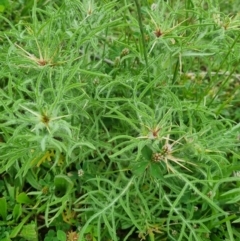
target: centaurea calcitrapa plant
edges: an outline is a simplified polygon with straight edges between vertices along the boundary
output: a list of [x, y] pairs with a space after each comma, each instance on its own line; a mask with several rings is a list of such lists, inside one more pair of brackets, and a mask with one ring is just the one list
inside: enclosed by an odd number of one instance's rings
[[239, 156], [239, 116], [238, 109], [240, 97], [238, 72], [240, 43], [238, 6], [226, 8], [224, 1], [182, 1], [178, 0], [168, 1], [93, 1], [33, 1], [18, 19], [12, 20], [7, 12], [1, 19], [6, 29], [0, 35], [1, 49], [0, 88], [0, 191], [0, 239], [5, 241], [18, 240], [64, 240], [68, 241], [105, 240], [150, 240], [197, 241], [240, 240], [239, 220]]

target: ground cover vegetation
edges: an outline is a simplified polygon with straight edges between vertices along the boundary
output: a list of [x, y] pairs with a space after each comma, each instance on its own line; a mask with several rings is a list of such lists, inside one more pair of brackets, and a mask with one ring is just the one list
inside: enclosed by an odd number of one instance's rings
[[240, 97], [239, 87], [240, 79], [239, 66], [240, 54], [240, 8], [236, 1], [207, 0], [115, 1], [110, 0], [94, 1], [65, 0], [59, 1], [15, 1], [1, 0], [0, 5], [0, 88], [0, 240], [7, 241], [41, 240], [46, 241], [97, 241], [167, 240], [186, 241], [229, 241], [240, 240], [240, 165], [239, 161]]

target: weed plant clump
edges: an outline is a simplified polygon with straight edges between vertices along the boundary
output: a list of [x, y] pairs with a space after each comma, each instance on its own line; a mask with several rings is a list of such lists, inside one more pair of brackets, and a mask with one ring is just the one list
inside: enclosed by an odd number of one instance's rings
[[29, 1], [17, 19], [11, 19], [8, 4], [2, 17], [0, 62], [0, 191], [0, 241], [22, 241], [27, 240], [42, 241], [77, 241], [98, 240], [129, 241], [133, 240], [200, 241], [240, 240], [240, 199], [239, 195], [240, 183], [239, 145], [240, 115], [238, 110], [240, 101], [239, 82], [240, 23], [239, 6], [231, 9], [222, 1], [183, 1], [179, 0], [167, 1], [89, 1], [65, 0], [61, 1]]

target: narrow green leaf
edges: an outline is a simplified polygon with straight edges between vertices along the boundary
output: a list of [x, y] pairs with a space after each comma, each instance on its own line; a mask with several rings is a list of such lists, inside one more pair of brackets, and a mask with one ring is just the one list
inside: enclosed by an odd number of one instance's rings
[[16, 222], [18, 219], [22, 214], [22, 205], [20, 204], [16, 204], [13, 209], [13, 218]]
[[240, 223], [240, 218], [239, 218], [235, 220], [234, 219], [233, 223]]
[[10, 235], [10, 238], [15, 238], [19, 233], [23, 227], [26, 222], [27, 222], [30, 217], [31, 217], [32, 213], [30, 213], [25, 217], [24, 217], [22, 221], [13, 229]]
[[197, 52], [189, 52], [191, 51], [182, 53], [182, 56], [211, 56], [215, 54], [216, 53], [211, 53]]
[[3, 198], [0, 198], [0, 215], [4, 221], [6, 221], [7, 215], [7, 202], [5, 197], [1, 197]]

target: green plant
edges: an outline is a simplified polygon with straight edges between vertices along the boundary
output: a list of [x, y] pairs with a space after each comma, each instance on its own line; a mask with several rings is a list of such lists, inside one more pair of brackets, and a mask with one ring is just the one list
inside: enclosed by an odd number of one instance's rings
[[239, 98], [238, 71], [240, 43], [238, 27], [240, 23], [239, 16], [229, 8], [228, 14], [221, 1], [142, 1], [136, 0], [134, 5], [131, 1], [65, 1], [31, 1], [31, 5], [26, 5], [28, 17], [22, 13], [17, 19], [3, 18], [5, 31], [0, 33], [1, 48], [0, 93], [0, 171], [1, 178], [0, 217], [1, 240], [57, 240], [61, 241], [92, 240], [175, 240], [179, 241], [238, 240], [240, 236], [239, 224], [239, 129], [237, 107]]

